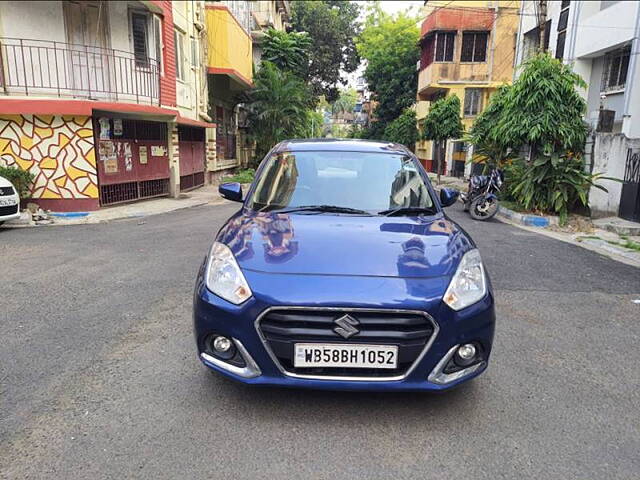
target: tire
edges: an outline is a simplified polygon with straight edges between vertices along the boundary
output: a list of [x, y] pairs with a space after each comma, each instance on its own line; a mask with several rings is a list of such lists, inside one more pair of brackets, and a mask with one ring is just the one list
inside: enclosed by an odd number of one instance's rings
[[471, 217], [475, 220], [483, 221], [488, 220], [492, 218], [497, 214], [498, 208], [498, 199], [493, 199], [489, 202], [487, 202], [485, 196], [479, 196], [472, 201], [469, 210]]

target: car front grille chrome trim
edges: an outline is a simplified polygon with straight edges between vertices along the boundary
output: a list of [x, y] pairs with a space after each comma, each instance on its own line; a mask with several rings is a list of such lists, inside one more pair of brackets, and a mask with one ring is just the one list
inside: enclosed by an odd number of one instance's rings
[[468, 376], [482, 368], [486, 365], [486, 361], [482, 361], [478, 363], [465, 368], [456, 372], [450, 373], [444, 373], [444, 369], [459, 347], [461, 345], [454, 345], [438, 363], [428, 377], [428, 381], [440, 385], [446, 385], [464, 377]]
[[[332, 307], [275, 306], [273, 307], [268, 307], [259, 314], [255, 322], [255, 328], [260, 339], [265, 349], [274, 363], [282, 374], [293, 378], [319, 380], [340, 381], [371, 382], [377, 382], [400, 381], [406, 379], [415, 369], [422, 360], [435, 341], [439, 332], [439, 325], [427, 312], [415, 310], [371, 308]], [[401, 375], [382, 377], [323, 375], [300, 374], [291, 372], [284, 368], [270, 347], [268, 342], [261, 330], [260, 325], [262, 318], [266, 316], [269, 312], [279, 310], [320, 311], [341, 313], [392, 313], [422, 315], [433, 325], [433, 331], [429, 339], [426, 343], [423, 349], [407, 370]]]
[[234, 374], [248, 379], [257, 377], [261, 375], [261, 371], [260, 369], [244, 346], [239, 340], [232, 338], [233, 342], [243, 358], [245, 362], [245, 367], [240, 367], [229, 363], [223, 360], [214, 357], [204, 352], [200, 354], [201, 359], [206, 363], [214, 365], [222, 369]]

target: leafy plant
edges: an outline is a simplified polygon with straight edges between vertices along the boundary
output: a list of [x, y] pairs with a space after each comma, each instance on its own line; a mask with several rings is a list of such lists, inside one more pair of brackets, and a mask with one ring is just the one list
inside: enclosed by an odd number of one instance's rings
[[[423, 119], [423, 139], [430, 140], [441, 143], [441, 152], [446, 152], [446, 141], [451, 138], [459, 138], [462, 136], [464, 129], [460, 119], [460, 99], [455, 95], [451, 95], [440, 99], [431, 104], [428, 115]], [[438, 182], [440, 181], [441, 167], [441, 156], [437, 155], [437, 168]]]
[[582, 154], [587, 134], [587, 127], [582, 119], [586, 109], [586, 102], [577, 91], [577, 87], [586, 88], [584, 80], [567, 65], [545, 53], [541, 53], [527, 61], [522, 68], [522, 72], [514, 84], [492, 99], [492, 103], [496, 102], [496, 106], [490, 106], [494, 128], [487, 120], [486, 133], [482, 136], [488, 142], [510, 147], [516, 150], [528, 144], [531, 149], [531, 158], [536, 158], [541, 154], [548, 156], [554, 153], [561, 155], [568, 151]]
[[278, 142], [288, 138], [305, 137], [308, 131], [310, 122], [308, 103], [309, 93], [305, 83], [292, 73], [278, 69], [275, 65], [268, 61], [264, 61], [254, 80], [255, 88], [250, 91], [245, 99], [248, 115], [249, 130], [253, 139], [256, 143], [256, 158], [260, 159]]
[[244, 183], [244, 184], [253, 182], [255, 174], [255, 169], [251, 168], [247, 169], [242, 169], [235, 173], [234, 175], [225, 177], [222, 179], [221, 183], [229, 182], [233, 182]]
[[598, 179], [605, 179], [616, 180], [604, 176], [600, 173], [594, 174], [585, 171], [581, 157], [572, 155], [560, 156], [555, 153], [550, 156], [540, 156], [529, 165], [525, 167], [522, 175], [513, 188], [512, 193], [518, 203], [528, 210], [555, 213], [559, 215], [561, 224], [565, 224], [569, 210], [579, 205], [588, 207], [588, 196], [590, 187], [598, 188], [606, 192], [606, 188], [595, 183]]
[[502, 85], [492, 96], [489, 104], [477, 118], [466, 136], [465, 141], [472, 143], [474, 146], [473, 152], [474, 156], [473, 160], [485, 163], [488, 168], [501, 168], [515, 156], [515, 151], [503, 137], [494, 137], [494, 130], [499, 121], [502, 117], [508, 92], [511, 87], [507, 85]]
[[359, 65], [360, 61], [355, 45], [355, 39], [360, 30], [358, 19], [360, 12], [360, 6], [355, 2], [334, 0], [328, 1], [292, 1], [292, 26], [295, 31], [308, 33], [312, 40], [312, 46], [310, 51], [309, 78], [312, 92], [314, 97], [325, 96], [330, 103], [336, 100], [339, 94], [339, 86], [345, 84], [342, 73], [349, 73], [355, 71]]
[[389, 123], [385, 129], [384, 135], [384, 139], [393, 142], [403, 144], [413, 151], [415, 146], [415, 143], [418, 139], [418, 134], [416, 112], [412, 109], [406, 109], [398, 118]]
[[387, 125], [402, 115], [403, 111], [414, 104], [418, 73], [415, 67], [420, 55], [418, 44], [420, 34], [416, 18], [404, 12], [392, 16], [382, 10], [377, 2], [370, 9], [362, 32], [357, 39], [357, 48], [360, 55], [367, 63], [364, 76], [373, 95], [373, 99], [377, 104], [373, 115], [375, 119], [371, 124], [369, 134], [370, 138], [383, 139]]
[[31, 187], [35, 178], [34, 174], [20, 168], [14, 167], [6, 167], [0, 166], [0, 177], [3, 177], [11, 182], [22, 199], [29, 198], [31, 197]]
[[306, 32], [292, 32], [288, 33], [271, 28], [266, 32], [263, 44], [263, 60], [267, 60], [281, 70], [289, 72], [303, 79], [307, 79], [309, 74], [309, 51], [312, 44], [312, 40]]

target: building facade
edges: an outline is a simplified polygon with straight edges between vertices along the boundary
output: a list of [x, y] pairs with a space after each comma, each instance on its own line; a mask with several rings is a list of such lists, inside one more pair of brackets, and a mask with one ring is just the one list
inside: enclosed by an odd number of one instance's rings
[[544, 23], [543, 48], [557, 58], [570, 65], [587, 82], [587, 88], [580, 91], [587, 103], [586, 121], [590, 126], [591, 134], [585, 149], [587, 168], [625, 181], [602, 181], [608, 192], [593, 188], [589, 199], [594, 216], [620, 215], [640, 222], [640, 112], [640, 63], [637, 58], [640, 53], [640, 3], [628, 1], [550, 1], [546, 2], [546, 18], [540, 18], [538, 1], [524, 1], [521, 7], [521, 24], [518, 36], [517, 63], [522, 63], [535, 53], [540, 41], [540, 25]]
[[[493, 92], [501, 85], [512, 81], [520, 6], [518, 1], [427, 1], [423, 11], [425, 17], [422, 23], [420, 40], [421, 56], [417, 68], [419, 72], [416, 111], [419, 125], [428, 113], [431, 103], [450, 94], [458, 96], [462, 105], [461, 117], [465, 130], [469, 129], [477, 116], [486, 107]], [[472, 147], [459, 138], [447, 143], [446, 151], [441, 151], [432, 141], [419, 141], [416, 145], [416, 154], [429, 171], [435, 171], [438, 155], [441, 160], [442, 173], [460, 176], [471, 170], [471, 165], [466, 163], [473, 155]]]
[[0, 2], [0, 115], [0, 163], [31, 171], [35, 177], [31, 199], [43, 208], [60, 211], [86, 211], [117, 203], [164, 195], [178, 196], [181, 186], [180, 136], [202, 140], [190, 173], [192, 182], [196, 172], [202, 177], [206, 148], [204, 140], [207, 130], [214, 132], [213, 125], [200, 115], [202, 87], [184, 88], [192, 74], [197, 76], [198, 66], [190, 59], [187, 39], [193, 37], [195, 50], [199, 39], [196, 32], [198, 2], [189, 2], [174, 24], [174, 5], [168, 1], [117, 1], [43, 1]]

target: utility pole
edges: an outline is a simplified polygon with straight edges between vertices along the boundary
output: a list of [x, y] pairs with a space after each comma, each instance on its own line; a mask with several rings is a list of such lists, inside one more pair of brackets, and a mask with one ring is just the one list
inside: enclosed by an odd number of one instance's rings
[[539, 15], [538, 19], [539, 37], [539, 41], [538, 50], [541, 52], [545, 50], [545, 37], [547, 10], [547, 0], [539, 0]]

